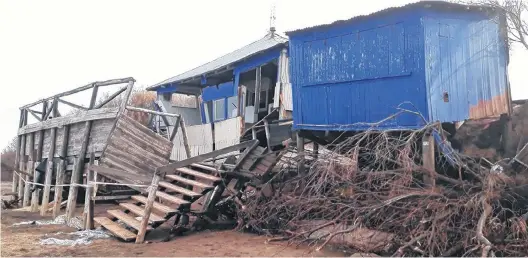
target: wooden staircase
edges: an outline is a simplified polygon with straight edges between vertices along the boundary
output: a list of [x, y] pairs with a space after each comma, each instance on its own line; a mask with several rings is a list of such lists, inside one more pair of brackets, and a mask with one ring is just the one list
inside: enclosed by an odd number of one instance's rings
[[[153, 209], [149, 217], [149, 224], [147, 228], [147, 232], [158, 227], [174, 216], [178, 216], [176, 220], [183, 214], [190, 212], [191, 208], [191, 204], [195, 202], [221, 182], [222, 178], [215, 175], [217, 171], [215, 168], [196, 163], [188, 166], [176, 169], [176, 174], [166, 175], [158, 184], [158, 189], [156, 192], [156, 199], [153, 204]], [[130, 201], [122, 202], [114, 209], [108, 210], [106, 217], [95, 217], [94, 221], [106, 229], [119, 238], [125, 241], [131, 241], [135, 240], [140, 228], [141, 220], [145, 212], [145, 205], [147, 202], [147, 194], [132, 196]]]

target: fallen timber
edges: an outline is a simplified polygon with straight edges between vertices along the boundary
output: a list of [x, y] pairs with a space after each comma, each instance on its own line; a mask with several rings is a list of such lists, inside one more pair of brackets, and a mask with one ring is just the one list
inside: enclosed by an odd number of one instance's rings
[[[144, 241], [146, 234], [174, 217], [174, 224], [168, 238], [193, 229], [197, 230], [208, 226], [225, 224], [234, 226], [234, 219], [222, 220], [223, 212], [217, 208], [227, 198], [242, 194], [242, 190], [253, 180], [261, 180], [268, 177], [280, 157], [279, 153], [268, 153], [266, 148], [259, 146], [259, 140], [252, 140], [183, 160], [158, 167], [152, 177], [151, 188], [138, 195], [131, 196], [131, 200], [120, 201], [114, 209], [110, 209], [107, 216], [94, 218], [94, 221], [124, 241], [134, 241], [139, 244]], [[217, 166], [207, 165], [204, 162], [234, 151], [240, 152], [237, 158], [230, 156]], [[228, 186], [232, 187], [228, 191]]]

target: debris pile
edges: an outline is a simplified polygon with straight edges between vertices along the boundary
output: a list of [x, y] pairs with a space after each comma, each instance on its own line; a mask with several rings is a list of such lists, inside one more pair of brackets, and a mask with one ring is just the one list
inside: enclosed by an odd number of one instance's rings
[[297, 244], [307, 243], [319, 249], [329, 244], [351, 248], [361, 252], [372, 252], [384, 256], [528, 256], [528, 185], [519, 176], [507, 166], [488, 163], [464, 156], [456, 152], [450, 152], [448, 158], [440, 152], [436, 154], [436, 169], [429, 169], [422, 165], [422, 135], [434, 132], [441, 132], [437, 125], [429, 125], [421, 129], [410, 132], [380, 132], [371, 130], [357, 134], [332, 147], [333, 152], [324, 152], [310, 167], [309, 172], [304, 175], [288, 176], [286, 172], [277, 174], [280, 180], [271, 180], [265, 188], [273, 191], [260, 191], [240, 205], [238, 210], [239, 226], [272, 236], [271, 241], [290, 241]]

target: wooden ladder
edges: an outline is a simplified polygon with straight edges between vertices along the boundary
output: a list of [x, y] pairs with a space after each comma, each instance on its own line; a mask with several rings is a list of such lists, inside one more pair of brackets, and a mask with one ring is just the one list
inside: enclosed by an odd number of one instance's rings
[[[176, 215], [178, 221], [180, 215], [190, 212], [191, 205], [211, 190], [222, 181], [221, 177], [215, 175], [216, 169], [202, 164], [194, 163], [193, 164], [176, 169], [176, 173], [167, 175], [159, 181], [156, 193], [156, 199], [153, 204], [153, 208], [149, 218], [149, 223], [147, 227], [147, 233], [161, 225], [172, 217]], [[117, 237], [125, 241], [131, 241], [135, 240], [140, 229], [142, 217], [145, 213], [145, 205], [147, 202], [147, 193], [144, 194], [132, 196], [130, 201], [122, 202], [114, 209], [108, 210], [106, 217], [95, 217], [94, 221]]]

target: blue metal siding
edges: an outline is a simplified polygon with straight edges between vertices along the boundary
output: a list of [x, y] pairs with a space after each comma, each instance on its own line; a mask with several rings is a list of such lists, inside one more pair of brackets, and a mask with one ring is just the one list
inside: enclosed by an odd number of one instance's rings
[[[483, 14], [475, 14], [455, 15], [447, 13], [427, 12], [423, 19], [425, 31], [426, 78], [427, 82], [430, 112], [432, 121], [451, 122], [495, 116], [508, 112], [509, 98], [507, 92], [507, 80], [506, 75], [507, 64], [506, 59], [508, 54], [499, 32], [499, 25], [495, 20], [491, 20]], [[445, 93], [449, 97], [448, 102], [444, 101]]]
[[[400, 104], [405, 103], [402, 107], [422, 113], [428, 119], [426, 97], [423, 51], [423, 28], [420, 22], [420, 16], [415, 12], [401, 12], [380, 18], [363, 20], [360, 24], [336, 25], [329, 28], [321, 29], [290, 35], [290, 64], [294, 110], [294, 129], [325, 130], [361, 130], [368, 127], [367, 123], [374, 123], [396, 113]], [[382, 128], [414, 128], [423, 124], [423, 119], [416, 115], [406, 114], [378, 126]]]
[[219, 99], [233, 96], [237, 95], [237, 88], [235, 88], [233, 83], [232, 81], [230, 82], [222, 83], [217, 86], [210, 86], [203, 89], [202, 94], [202, 100], [205, 101], [215, 100]]

